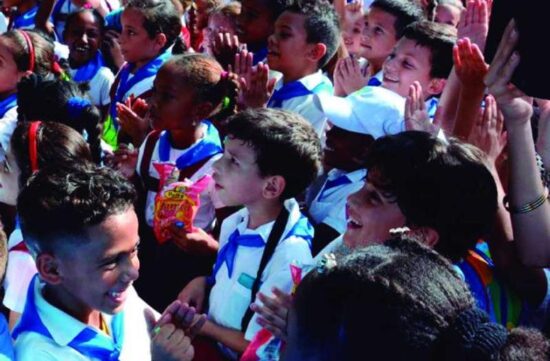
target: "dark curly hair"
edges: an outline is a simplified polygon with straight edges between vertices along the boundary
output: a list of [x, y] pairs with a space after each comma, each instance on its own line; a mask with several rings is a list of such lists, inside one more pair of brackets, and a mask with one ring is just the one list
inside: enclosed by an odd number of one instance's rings
[[422, 8], [419, 6], [417, 1], [401, 0], [374, 0], [369, 8], [375, 8], [383, 11], [391, 15], [395, 16], [396, 20], [395, 19], [394, 27], [397, 39], [401, 38], [403, 31], [406, 27], [414, 22], [419, 21], [424, 19], [424, 14]]
[[18, 196], [17, 207], [23, 235], [27, 244], [33, 253], [52, 252], [63, 242], [85, 242], [84, 234], [87, 228], [101, 223], [108, 217], [125, 211], [133, 207], [136, 197], [136, 193], [132, 184], [122, 176], [107, 168], [102, 168], [92, 165], [80, 165], [76, 163], [69, 163], [62, 167], [47, 167], [34, 174], [29, 180], [27, 185]]
[[316, 178], [321, 165], [322, 152], [320, 141], [311, 124], [298, 114], [286, 111], [261, 108], [263, 109], [248, 109], [229, 118], [226, 128], [227, 136], [241, 140], [254, 149], [261, 176], [280, 175], [286, 180], [286, 186], [280, 198], [284, 200], [299, 195]]
[[290, 319], [286, 361], [296, 361], [306, 359], [321, 361], [345, 360], [350, 361], [370, 359], [392, 361], [454, 361], [477, 360], [481, 361], [546, 360], [548, 343], [539, 332], [516, 329], [509, 333], [503, 326], [490, 322], [486, 313], [474, 308], [474, 301], [467, 286], [454, 271], [450, 263], [434, 251], [401, 234], [381, 245], [374, 245], [328, 262], [326, 266], [320, 266], [309, 273], [297, 288]]

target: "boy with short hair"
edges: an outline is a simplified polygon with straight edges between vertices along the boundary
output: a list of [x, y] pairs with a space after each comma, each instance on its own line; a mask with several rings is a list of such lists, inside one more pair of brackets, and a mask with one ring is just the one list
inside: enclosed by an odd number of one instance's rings
[[139, 242], [137, 218], [133, 206], [136, 196], [132, 185], [121, 176], [105, 168], [75, 166], [65, 170], [44, 169], [37, 173], [18, 197], [18, 212], [25, 241], [35, 260], [39, 275], [35, 276], [29, 288], [25, 308], [20, 320], [13, 333], [17, 360], [24, 360], [152, 360], [148, 323], [155, 320], [146, 319], [145, 310], [150, 315], [156, 315], [137, 295], [131, 284], [138, 276], [139, 263], [137, 252]]
[[[236, 360], [236, 354], [242, 353], [252, 338], [261, 328], [248, 308], [258, 291], [270, 293], [274, 286], [290, 291], [292, 284], [290, 264], [295, 261], [301, 264], [309, 264], [312, 260], [310, 246], [313, 230], [306, 217], [302, 215], [294, 197], [301, 193], [316, 176], [320, 166], [321, 154], [320, 142], [311, 126], [301, 117], [294, 113], [270, 109], [250, 109], [233, 116], [228, 123], [224, 156], [214, 164], [216, 186], [220, 199], [228, 206], [244, 205], [244, 208], [226, 219], [221, 226], [220, 249], [211, 279], [212, 287], [209, 298], [209, 319], [201, 331], [201, 335], [218, 342], [224, 354]], [[192, 281], [179, 295], [180, 302], [195, 305], [198, 309], [202, 308], [207, 290], [207, 278], [199, 277]]]
[[[104, 140], [116, 148], [117, 143], [118, 117], [122, 120], [129, 117], [135, 117], [135, 112], [126, 104], [134, 102], [138, 98], [146, 99], [150, 97], [154, 79], [159, 69], [171, 55], [170, 49], [181, 32], [181, 20], [172, 2], [168, 0], [130, 0], [125, 6], [121, 19], [123, 29], [119, 39], [122, 54], [126, 62], [117, 75], [111, 89], [111, 103], [110, 116], [104, 126]], [[143, 138], [147, 132], [148, 127], [146, 123]]]
[[[349, 123], [349, 126], [361, 128], [367, 133], [376, 138], [389, 134], [394, 134], [399, 130], [404, 131], [403, 113], [406, 97], [412, 84], [417, 81], [424, 91], [424, 99], [427, 103], [428, 114], [433, 117], [437, 104], [437, 95], [441, 94], [453, 65], [452, 51], [456, 38], [451, 26], [425, 21], [412, 24], [404, 30], [403, 36], [397, 43], [392, 53], [384, 63], [383, 78], [381, 87], [367, 86], [344, 98], [337, 97], [320, 94], [316, 97], [315, 103], [325, 114], [329, 119], [338, 118]], [[377, 106], [376, 116], [372, 116], [370, 108]]]

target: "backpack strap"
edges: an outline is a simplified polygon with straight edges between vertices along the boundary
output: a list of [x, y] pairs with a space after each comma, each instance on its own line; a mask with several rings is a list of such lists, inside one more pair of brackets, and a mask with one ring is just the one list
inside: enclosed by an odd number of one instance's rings
[[159, 180], [151, 177], [149, 173], [149, 169], [155, 147], [156, 144], [162, 132], [159, 130], [153, 130], [149, 135], [146, 140], [143, 154], [140, 165], [140, 172], [141, 178], [144, 184], [146, 189], [153, 192], [158, 192], [159, 188]]
[[[272, 257], [281, 237], [282, 236], [289, 217], [289, 212], [284, 206], [283, 207], [276, 220], [270, 233], [264, 249], [256, 277], [251, 289], [251, 300], [250, 304], [254, 303], [261, 284], [261, 278], [267, 264]], [[244, 334], [253, 316], [254, 312], [248, 307], [241, 321], [241, 330]]]

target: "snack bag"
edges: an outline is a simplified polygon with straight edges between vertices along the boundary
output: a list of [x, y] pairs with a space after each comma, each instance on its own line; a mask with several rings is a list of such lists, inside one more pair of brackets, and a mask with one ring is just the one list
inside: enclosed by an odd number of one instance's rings
[[162, 187], [155, 197], [155, 203], [153, 223], [153, 229], [158, 242], [162, 244], [171, 238], [170, 233], [166, 228], [175, 221], [180, 221], [187, 232], [193, 232], [194, 228], [193, 225], [195, 217], [200, 205], [200, 194], [208, 185], [211, 180], [211, 175], [206, 175], [195, 182], [186, 179], [183, 181], [175, 181], [174, 172], [175, 166], [169, 174], [170, 164], [154, 164], [159, 173]]

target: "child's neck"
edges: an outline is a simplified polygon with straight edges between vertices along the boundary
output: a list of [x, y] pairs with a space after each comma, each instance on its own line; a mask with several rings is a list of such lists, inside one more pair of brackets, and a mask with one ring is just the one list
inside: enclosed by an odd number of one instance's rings
[[179, 149], [184, 149], [188, 148], [199, 140], [204, 136], [204, 131], [203, 127], [199, 124], [196, 128], [182, 129], [177, 129], [169, 130], [170, 135], [171, 147]]
[[269, 200], [262, 199], [262, 200], [254, 204], [245, 205], [249, 213], [249, 218], [247, 228], [251, 229], [255, 229], [263, 225], [275, 220], [281, 211], [284, 205], [279, 199]]
[[133, 65], [134, 65], [131, 69], [131, 73], [134, 74], [140, 69], [144, 66], [150, 62], [154, 59], [161, 55], [161, 53], [159, 53], [154, 56], [150, 58], [149, 58], [134, 62]]
[[35, 1], [26, 1], [17, 6], [17, 13], [19, 14], [23, 14], [34, 7], [38, 3]]
[[72, 295], [62, 288], [46, 284], [43, 290], [43, 297], [47, 302], [85, 324], [95, 327], [99, 329], [101, 325], [100, 311], [91, 309], [84, 305]]
[[378, 61], [370, 61], [369, 59], [368, 63], [368, 67], [367, 71], [368, 71], [369, 78], [372, 77], [382, 70], [383, 64], [383, 60], [382, 62]]
[[318, 69], [316, 65], [312, 65], [307, 67], [303, 69], [298, 70], [294, 72], [288, 72], [284, 74], [283, 75], [283, 84], [286, 84], [291, 82], [296, 81], [310, 75], [317, 73]]

